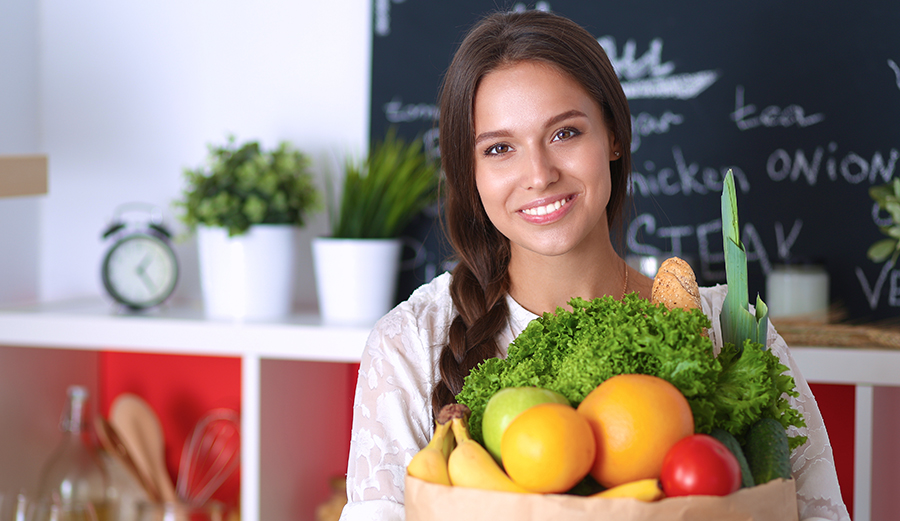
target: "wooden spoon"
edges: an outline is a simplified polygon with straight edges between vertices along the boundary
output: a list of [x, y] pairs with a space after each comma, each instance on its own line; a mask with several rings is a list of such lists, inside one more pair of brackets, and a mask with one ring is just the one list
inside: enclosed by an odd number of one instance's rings
[[95, 417], [96, 430], [101, 444], [107, 452], [113, 455], [139, 483], [151, 501], [156, 502], [162, 501], [155, 483], [144, 468], [139, 467], [127, 446], [121, 438], [115, 428], [100, 414]]
[[177, 504], [178, 500], [173, 483], [166, 469], [164, 452], [165, 442], [159, 418], [147, 402], [138, 396], [130, 393], [123, 393], [116, 397], [110, 408], [109, 421], [120, 436], [136, 465], [153, 483], [158, 491], [158, 496], [163, 502]]

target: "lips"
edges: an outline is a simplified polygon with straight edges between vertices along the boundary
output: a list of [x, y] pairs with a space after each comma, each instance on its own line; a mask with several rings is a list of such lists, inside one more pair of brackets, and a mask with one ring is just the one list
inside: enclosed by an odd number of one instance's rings
[[529, 220], [536, 221], [546, 221], [562, 215], [562, 210], [567, 209], [567, 205], [574, 199], [574, 196], [570, 195], [565, 197], [548, 202], [540, 201], [535, 204], [518, 211]]

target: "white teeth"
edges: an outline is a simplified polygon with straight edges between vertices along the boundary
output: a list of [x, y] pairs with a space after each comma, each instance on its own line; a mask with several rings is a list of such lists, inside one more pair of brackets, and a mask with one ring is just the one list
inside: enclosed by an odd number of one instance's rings
[[526, 209], [522, 211], [529, 215], [538, 216], [542, 216], [560, 209], [564, 205], [569, 201], [565, 199], [544, 206]]

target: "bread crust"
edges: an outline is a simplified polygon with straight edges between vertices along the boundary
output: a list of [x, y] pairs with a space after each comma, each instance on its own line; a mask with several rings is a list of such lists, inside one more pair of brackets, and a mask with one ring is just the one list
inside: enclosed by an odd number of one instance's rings
[[686, 310], [701, 308], [699, 289], [694, 272], [687, 262], [677, 257], [672, 257], [662, 262], [654, 280], [651, 292], [651, 303], [663, 303], [668, 309], [680, 308]]

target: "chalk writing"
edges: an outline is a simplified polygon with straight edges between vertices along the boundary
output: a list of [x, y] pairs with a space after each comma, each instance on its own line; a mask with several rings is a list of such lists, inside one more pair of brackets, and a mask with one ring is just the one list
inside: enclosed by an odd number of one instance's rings
[[[683, 239], [689, 237], [697, 238], [700, 272], [703, 281], [725, 280], [724, 255], [722, 250], [721, 229], [721, 218], [696, 225], [684, 225], [657, 227], [655, 215], [645, 213], [637, 216], [629, 225], [626, 231], [626, 245], [629, 251], [641, 255], [659, 255], [664, 252], [660, 248], [640, 241], [639, 237], [643, 236], [669, 239], [670, 246], [665, 252], [677, 256], [683, 256]], [[773, 267], [760, 235], [752, 223], [748, 222], [743, 225], [741, 237], [747, 254], [747, 262], [758, 262], [764, 274], [768, 274]], [[714, 250], [713, 245], [719, 245]], [[789, 254], [789, 245], [786, 249]]]
[[374, 11], [374, 31], [375, 35], [384, 37], [390, 35], [391, 31], [391, 3], [404, 3], [406, 0], [375, 0]]
[[440, 111], [436, 105], [424, 103], [412, 104], [403, 104], [402, 100], [396, 95], [392, 100], [383, 105], [386, 120], [392, 123], [403, 123], [415, 121], [424, 121], [433, 122], [437, 120]]
[[607, 53], [614, 68], [622, 80], [621, 85], [628, 99], [692, 99], [704, 91], [718, 79], [719, 73], [711, 70], [673, 75], [675, 67], [673, 62], [662, 62], [662, 52], [663, 40], [659, 38], [652, 39], [648, 50], [639, 59], [636, 55], [636, 41], [627, 40], [622, 50], [622, 54], [618, 56], [616, 40], [610, 36], [603, 36], [597, 39]]
[[[872, 214], [873, 222], [879, 227], [891, 226], [894, 222], [891, 213], [883, 212], [881, 207], [876, 201], [872, 206]], [[882, 213], [886, 213], [886, 216], [882, 216]]]
[[889, 59], [888, 60], [888, 65], [893, 71], [895, 75], [897, 87], [900, 88], [900, 68], [893, 60]]
[[888, 300], [889, 306], [900, 306], [900, 270], [891, 270], [894, 266], [894, 261], [890, 260], [885, 262], [875, 282], [874, 287], [870, 285], [868, 279], [861, 267], [856, 266], [855, 272], [870, 308], [873, 310], [878, 309], [884, 285], [890, 275], [890, 282]]
[[[536, 4], [534, 9], [539, 11], [550, 12], [550, 7], [549, 2], [544, 1], [540, 1], [536, 3]], [[517, 2], [510, 11], [517, 12], [524, 12], [528, 10], [527, 4], [521, 2]]]
[[[825, 173], [829, 181], [837, 181], [841, 179], [851, 184], [887, 182], [891, 179], [900, 153], [897, 149], [890, 149], [887, 161], [879, 151], [874, 152], [870, 161], [853, 152], [848, 153], [842, 158], [834, 157], [839, 145], [833, 142], [826, 147], [819, 146], [814, 150], [810, 160], [803, 149], [797, 149], [792, 156], [789, 152], [783, 149], [778, 149], [768, 156], [766, 171], [771, 180], [780, 182], [788, 179], [793, 182], [803, 179], [812, 187], [818, 182], [824, 157]], [[829, 156], [825, 159], [826, 151]]]
[[675, 166], [662, 168], [657, 171], [655, 163], [651, 161], [644, 161], [642, 173], [635, 169], [632, 174], [632, 180], [631, 193], [639, 193], [643, 196], [660, 195], [677, 195], [706, 194], [712, 192], [721, 192], [724, 177], [728, 170], [732, 169], [738, 188], [745, 193], [750, 190], [750, 184], [747, 177], [741, 169], [735, 166], [729, 166], [718, 168], [706, 167], [702, 168], [696, 163], [687, 163], [680, 147], [674, 146], [672, 150]]
[[660, 37], [652, 40], [646, 53], [640, 58], [635, 57], [637, 44], [634, 40], [627, 40], [622, 50], [621, 57], [617, 53], [617, 45], [615, 39], [610, 36], [598, 37], [598, 41], [607, 53], [613, 66], [620, 78], [629, 81], [646, 77], [662, 77], [670, 75], [675, 70], [675, 64], [671, 62], [661, 63], [663, 41]]
[[802, 106], [792, 104], [784, 108], [773, 105], [767, 107], [760, 112], [758, 116], [750, 117], [756, 113], [756, 105], [744, 103], [744, 87], [738, 84], [735, 95], [735, 110], [729, 115], [741, 131], [761, 126], [768, 127], [789, 127], [794, 125], [805, 127], [819, 123], [825, 119], [824, 114], [819, 113], [807, 116]]
[[631, 148], [632, 152], [637, 151], [639, 148], [643, 138], [652, 134], [660, 134], [667, 133], [673, 125], [679, 125], [684, 122], [684, 117], [680, 114], [675, 114], [669, 111], [667, 111], [658, 118], [651, 114], [645, 112], [641, 112], [636, 116], [632, 114], [631, 118], [632, 124], [632, 141]]
[[[882, 45], [900, 11], [900, 2], [848, 18], [838, 3], [817, 3], [817, 24], [795, 24], [808, 10], [799, 2], [763, 2], [771, 12], [778, 12], [779, 23], [757, 16], [759, 7], [691, 10], [676, 2], [653, 2], [653, 20], [647, 19], [647, 8], [623, 5], [611, 20], [602, 3], [571, 0], [511, 0], [493, 3], [496, 9], [515, 11], [548, 10], [562, 12], [589, 29], [607, 53], [627, 95], [631, 112], [632, 178], [628, 188], [641, 215], [626, 225], [629, 253], [665, 255], [676, 249], [694, 264], [699, 279], [718, 282], [725, 278], [718, 206], [725, 171], [733, 170], [742, 209], [742, 239], [752, 258], [747, 282], [758, 287], [769, 265], [823, 256], [833, 283], [830, 297], [845, 304], [850, 317], [879, 319], [900, 314], [900, 260], [888, 269], [865, 256], [880, 227], [891, 223], [889, 213], [878, 208], [866, 194], [867, 188], [900, 178], [900, 126], [891, 124], [900, 96], [900, 53]], [[439, 117], [435, 95], [445, 68], [464, 31], [485, 8], [483, 0], [440, 1], [430, 0], [373, 0], [370, 4], [373, 50], [371, 116], [373, 139], [393, 124], [407, 137], [420, 136], [430, 156], [440, 153], [434, 121]], [[445, 269], [442, 261], [407, 244], [403, 277], [414, 272], [416, 280]], [[428, 251], [436, 246], [424, 226], [412, 234]], [[791, 212], [765, 212], [766, 207], [788, 205]], [[871, 232], [833, 235], [847, 227]], [[836, 60], [842, 64], [842, 74], [834, 74]], [[851, 213], [827, 208], [855, 208]], [[833, 25], [842, 31], [822, 32]], [[825, 248], [837, 240], [841, 248]]]
[[377, 36], [388, 36], [390, 33], [390, 0], [375, 0], [374, 13], [374, 31]]
[[802, 228], [803, 224], [802, 220], [796, 219], [787, 237], [784, 234], [784, 227], [782, 223], [777, 221], [775, 223], [775, 227], [777, 251], [778, 257], [783, 260], [789, 261], [791, 258], [791, 254], [790, 250], [796, 241]]
[[622, 83], [623, 90], [628, 99], [648, 99], [655, 98], [690, 99], [697, 96], [718, 79], [718, 73], [711, 71], [701, 71], [701, 72], [677, 75], [661, 78], [628, 81]]

